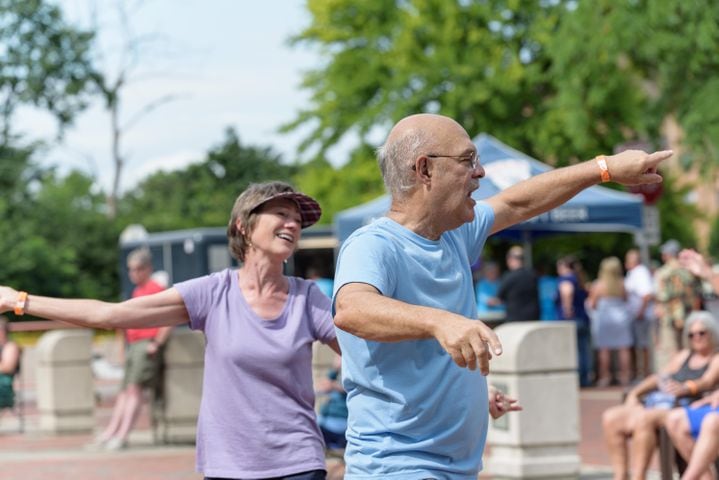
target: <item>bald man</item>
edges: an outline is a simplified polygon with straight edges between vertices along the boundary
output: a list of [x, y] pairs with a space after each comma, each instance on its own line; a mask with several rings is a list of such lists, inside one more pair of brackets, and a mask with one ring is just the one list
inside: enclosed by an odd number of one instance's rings
[[409, 479], [475, 479], [480, 469], [488, 422], [488, 398], [486, 378], [491, 353], [501, 354], [501, 343], [493, 331], [477, 319], [470, 266], [476, 262], [489, 235], [558, 206], [591, 185], [611, 179], [622, 184], [661, 183], [656, 166], [671, 155], [670, 151], [651, 153], [627, 151], [538, 175], [479, 203], [470, 197], [485, 173], [472, 140], [463, 127], [449, 117], [427, 114], [408, 116], [392, 128], [386, 142], [377, 152], [384, 183], [392, 199], [387, 215], [356, 231], [343, 245], [338, 258], [334, 296], [335, 322], [343, 354], [343, 377], [348, 396], [348, 420], [345, 479], [376, 478]]

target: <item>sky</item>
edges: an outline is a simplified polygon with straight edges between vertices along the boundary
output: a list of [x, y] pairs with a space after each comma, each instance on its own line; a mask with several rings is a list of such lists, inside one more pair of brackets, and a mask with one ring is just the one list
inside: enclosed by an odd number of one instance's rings
[[[320, 56], [306, 47], [290, 47], [286, 40], [310, 22], [301, 0], [148, 0], [137, 2], [125, 0], [124, 5], [143, 5], [129, 14], [129, 23], [135, 36], [151, 35], [156, 39], [143, 44], [142, 54], [122, 98], [122, 118], [127, 121], [148, 104], [170, 94], [176, 99], [141, 117], [125, 134], [123, 150], [128, 160], [122, 179], [122, 190], [130, 188], [147, 175], [159, 169], [170, 170], [201, 160], [207, 151], [222, 143], [227, 126], [235, 127], [243, 144], [272, 147], [287, 160], [293, 160], [302, 132], [281, 135], [276, 129], [282, 124], [292, 120], [300, 109], [308, 106], [309, 93], [299, 88], [302, 72], [319, 65]], [[110, 118], [98, 101], [78, 117], [61, 142], [42, 155], [42, 163], [57, 166], [63, 171], [79, 169], [94, 176], [105, 191], [109, 191], [112, 179], [112, 165], [110, 153]], [[116, 0], [49, 0], [61, 6], [68, 22], [84, 27], [92, 25], [92, 10], [96, 13], [103, 70], [111, 75], [117, 71], [124, 38], [116, 12]], [[30, 139], [54, 140], [57, 126], [50, 116], [35, 110], [23, 109], [17, 118], [16, 129]], [[331, 163], [342, 164], [345, 156], [341, 145], [329, 153]]]

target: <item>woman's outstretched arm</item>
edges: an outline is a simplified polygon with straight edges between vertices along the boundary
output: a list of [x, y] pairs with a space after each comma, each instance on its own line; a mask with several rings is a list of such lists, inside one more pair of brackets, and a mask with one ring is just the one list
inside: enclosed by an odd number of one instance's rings
[[[189, 317], [182, 298], [177, 289], [171, 288], [155, 294], [131, 299], [118, 303], [106, 302], [89, 299], [65, 299], [28, 295], [24, 303], [24, 313], [29, 315], [91, 328], [119, 329], [126, 328], [139, 328], [180, 325], [189, 322]], [[0, 286], [0, 313], [14, 310], [18, 305], [21, 293], [11, 288]]]

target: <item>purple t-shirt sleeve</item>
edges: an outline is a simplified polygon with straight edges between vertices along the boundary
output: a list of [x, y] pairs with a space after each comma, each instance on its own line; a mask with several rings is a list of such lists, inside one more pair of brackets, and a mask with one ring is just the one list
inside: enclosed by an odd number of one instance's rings
[[329, 298], [321, 292], [321, 290], [312, 282], [309, 287], [307, 301], [307, 308], [314, 333], [316, 339], [325, 344], [335, 339], [336, 335], [331, 313], [331, 302]]
[[183, 299], [190, 318], [190, 329], [204, 331], [206, 325], [206, 321], [213, 303], [218, 297], [216, 293], [217, 289], [220, 288], [220, 280], [219, 276], [225, 272], [221, 272], [178, 283], [173, 286], [179, 292]]

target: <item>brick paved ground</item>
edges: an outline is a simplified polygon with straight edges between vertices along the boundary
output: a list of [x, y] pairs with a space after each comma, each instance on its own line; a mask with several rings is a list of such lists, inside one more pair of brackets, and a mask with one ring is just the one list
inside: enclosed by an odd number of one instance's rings
[[[50, 478], [54, 480], [148, 480], [153, 479], [198, 480], [203, 477], [194, 471], [194, 449], [193, 445], [163, 446], [153, 445], [147, 415], [147, 409], [143, 409], [138, 426], [130, 437], [130, 445], [127, 450], [111, 453], [84, 451], [82, 447], [92, 438], [91, 434], [53, 436], [40, 433], [37, 428], [37, 413], [31, 400], [26, 416], [27, 431], [21, 434], [17, 432], [17, 418], [5, 411], [0, 418], [0, 480], [44, 480]], [[612, 478], [608, 466], [608, 455], [602, 439], [600, 422], [601, 414], [606, 408], [619, 402], [622, 393], [617, 389], [587, 389], [582, 391], [580, 398], [582, 439], [579, 450], [583, 465], [582, 479], [603, 480]], [[112, 402], [112, 397], [105, 397], [96, 409], [97, 425], [105, 425], [108, 419]], [[337, 459], [329, 459], [330, 480], [341, 480], [341, 466]], [[658, 478], [655, 470], [649, 478]], [[491, 479], [491, 475], [482, 475], [482, 479]]]

